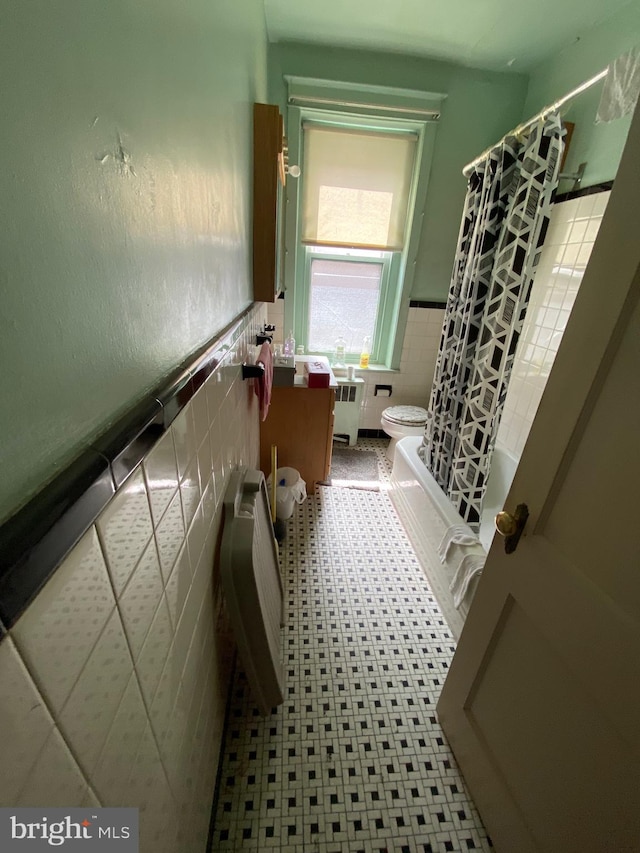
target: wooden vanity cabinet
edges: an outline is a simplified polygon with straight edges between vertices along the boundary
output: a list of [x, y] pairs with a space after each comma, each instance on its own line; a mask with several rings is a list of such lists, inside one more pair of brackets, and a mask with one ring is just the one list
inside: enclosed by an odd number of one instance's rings
[[307, 491], [310, 495], [315, 489], [316, 482], [326, 480], [330, 473], [334, 418], [335, 391], [331, 388], [273, 387], [269, 412], [266, 420], [260, 425], [260, 466], [267, 477], [270, 472], [271, 460], [270, 455], [272, 443], [278, 446], [278, 467], [292, 467], [299, 471], [307, 486]]

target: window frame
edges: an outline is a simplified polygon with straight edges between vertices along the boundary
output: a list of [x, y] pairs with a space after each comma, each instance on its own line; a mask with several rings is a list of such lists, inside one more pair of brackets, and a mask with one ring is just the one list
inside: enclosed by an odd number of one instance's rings
[[384, 132], [409, 132], [417, 135], [416, 158], [409, 196], [407, 232], [403, 251], [391, 253], [388, 282], [385, 292], [385, 299], [381, 301], [375, 337], [377, 343], [370, 364], [393, 369], [399, 368], [417, 253], [421, 235], [429, 176], [437, 126], [434, 120], [400, 117], [369, 109], [364, 111], [350, 109], [343, 111], [290, 104], [287, 112], [289, 163], [299, 165], [302, 173], [300, 180], [287, 180], [286, 189], [285, 330], [293, 329], [297, 340], [306, 348], [308, 332], [309, 278], [310, 266], [306, 245], [302, 242], [300, 220], [304, 167], [303, 122], [311, 122], [323, 125]]

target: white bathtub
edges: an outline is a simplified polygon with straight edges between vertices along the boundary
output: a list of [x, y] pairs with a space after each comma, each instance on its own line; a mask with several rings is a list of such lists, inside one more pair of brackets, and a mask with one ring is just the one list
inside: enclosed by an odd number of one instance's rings
[[477, 577], [472, 581], [460, 607], [455, 608], [449, 587], [460, 562], [466, 554], [482, 555], [488, 552], [493, 538], [495, 514], [502, 509], [517, 466], [517, 460], [500, 448], [495, 449], [483, 510], [479, 537], [481, 544], [466, 548], [456, 545], [450, 547], [446, 562], [442, 563], [438, 555], [438, 548], [447, 529], [453, 525], [462, 523], [461, 518], [417, 454], [422, 441], [421, 437], [407, 437], [397, 443], [391, 479], [390, 495], [446, 620], [455, 638], [459, 637], [478, 581]]

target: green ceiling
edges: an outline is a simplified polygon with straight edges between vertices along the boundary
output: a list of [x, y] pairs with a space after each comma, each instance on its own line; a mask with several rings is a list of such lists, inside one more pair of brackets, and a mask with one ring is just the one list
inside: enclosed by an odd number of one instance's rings
[[638, 0], [555, 0], [393, 0], [265, 0], [265, 13], [270, 41], [303, 41], [432, 57], [481, 68], [527, 72], [558, 51], [576, 41], [592, 27], [604, 21], [625, 6], [637, 4]]

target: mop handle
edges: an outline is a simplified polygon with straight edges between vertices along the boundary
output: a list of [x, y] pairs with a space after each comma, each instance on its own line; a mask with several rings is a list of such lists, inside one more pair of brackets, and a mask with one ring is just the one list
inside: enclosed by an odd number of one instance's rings
[[274, 523], [276, 519], [276, 486], [277, 458], [277, 446], [272, 444], [271, 449], [271, 519]]

